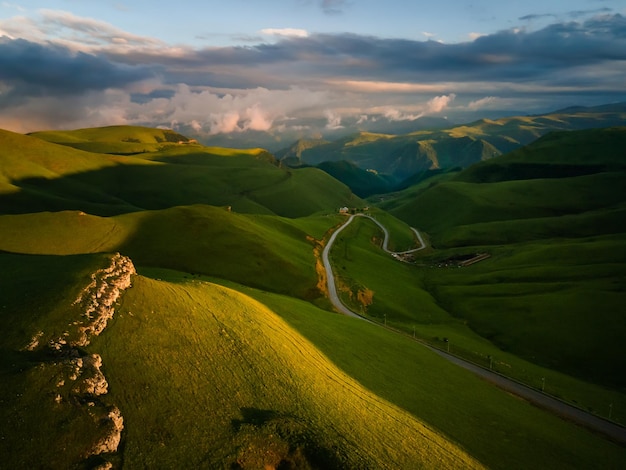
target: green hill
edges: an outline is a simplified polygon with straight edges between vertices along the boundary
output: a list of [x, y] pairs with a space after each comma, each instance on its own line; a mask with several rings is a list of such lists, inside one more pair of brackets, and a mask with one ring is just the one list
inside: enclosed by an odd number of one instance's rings
[[188, 145], [197, 143], [180, 134], [168, 129], [159, 129], [135, 126], [107, 126], [109, 127], [91, 128], [63, 131], [46, 131], [36, 132], [29, 134], [43, 140], [68, 146], [78, 149], [98, 153], [123, 154], [134, 154], [155, 151], [176, 144]]
[[517, 149], [552, 131], [623, 126], [626, 121], [626, 103], [609, 106], [570, 108], [543, 115], [510, 117], [494, 120], [483, 119], [475, 122], [446, 129], [428, 130], [399, 135], [361, 133], [332, 142], [316, 141], [299, 143], [276, 154], [286, 161], [317, 165], [323, 161], [335, 161], [346, 160], [355, 164], [364, 170], [371, 169], [390, 176], [399, 182], [415, 174], [434, 169], [447, 169], [457, 167], [467, 167], [473, 164]]
[[[624, 168], [618, 152], [623, 147], [624, 129], [548, 135], [530, 147], [459, 172], [441, 172], [404, 191], [389, 195], [369, 212], [391, 230], [391, 249], [401, 251], [416, 245], [409, 225], [424, 229], [429, 248], [415, 254], [415, 263], [402, 263], [380, 250], [381, 231], [371, 220], [359, 217], [339, 236], [331, 254], [342, 298], [375, 323], [332, 314], [319, 255], [332, 230], [345, 220], [335, 209], [370, 205], [319, 168], [286, 168], [263, 149], [238, 150], [167, 141], [161, 130], [118, 127], [23, 136], [1, 131], [0, 144], [0, 312], [4, 332], [0, 344], [0, 454], [10, 468], [96, 468], [100, 465], [134, 468], [503, 468], [619, 468], [626, 457], [625, 448], [518, 399], [448, 362], [412, 339], [412, 335], [496, 369], [605, 417], [608, 408], [617, 422], [625, 423], [624, 367], [624, 326], [619, 315], [624, 293]], [[393, 138], [365, 133], [342, 144], [355, 149], [367, 144], [387, 145]], [[454, 262], [477, 252], [489, 252], [489, 259], [461, 269]], [[363, 171], [344, 163], [335, 166], [358, 179]]]
[[[330, 208], [362, 204], [347, 187], [320, 170], [308, 168], [298, 170], [282, 169], [276, 166], [271, 155], [260, 149], [244, 150], [222, 149], [193, 145], [177, 144], [133, 156], [124, 156], [87, 152], [62, 145], [50, 143], [33, 136], [25, 136], [3, 131], [0, 136], [1, 149], [0, 196], [2, 213], [24, 213], [40, 211], [79, 210], [98, 215], [111, 215], [146, 209], [162, 209], [179, 205], [206, 204], [217, 206], [231, 206], [233, 210], [240, 212], [274, 214], [291, 217], [299, 217]], [[111, 128], [76, 131], [77, 135], [97, 139], [110, 138]], [[135, 128], [114, 128], [116, 137], [123, 135], [144, 135], [133, 133]]]
[[335, 162], [322, 162], [317, 167], [347, 185], [357, 196], [365, 198], [374, 194], [384, 193], [388, 192], [396, 186], [392, 178], [386, 177], [371, 170], [363, 170], [356, 165], [345, 160]]
[[623, 151], [626, 144], [626, 128], [613, 128], [550, 134], [523, 149], [476, 165], [440, 181], [422, 183], [380, 204], [395, 216], [428, 232], [433, 246], [442, 250], [421, 260], [426, 265], [449, 266], [476, 253], [490, 253], [491, 259], [460, 270], [442, 268], [425, 271], [427, 290], [447, 312], [468, 322], [471, 328], [500, 347], [538, 364], [622, 390], [626, 387], [623, 377], [612, 372], [626, 367], [624, 350], [618, 346], [626, 333], [620, 318], [626, 249], [626, 169]]
[[137, 265], [168, 268], [196, 274], [206, 274], [277, 292], [281, 292], [312, 300], [319, 298], [322, 294], [316, 286], [318, 282], [315, 270], [314, 241], [310, 234], [313, 224], [321, 227], [320, 238], [332, 222], [327, 217], [311, 218], [306, 229], [302, 229], [299, 222], [270, 216], [238, 214], [219, 208], [201, 205], [154, 211], [144, 211], [112, 217], [100, 217], [74, 211], [33, 213], [0, 217], [0, 250], [23, 253], [61, 255], [118, 251], [134, 260]]
[[[13, 295], [1, 294], [3, 321], [10, 323], [2, 341], [2, 422], [12, 430], [0, 442], [4, 464], [13, 468], [39, 467], [80, 468], [122, 458], [110, 452], [99, 453], [98, 436], [107, 429], [106, 410], [124, 410], [116, 419], [123, 419], [123, 465], [130, 468], [157, 467], [263, 468], [289, 465], [293, 468], [369, 468], [420, 466], [433, 469], [441, 465], [478, 469], [481, 465], [454, 444], [407, 413], [371, 393], [331, 363], [315, 347], [268, 308], [235, 291], [202, 282], [170, 283], [136, 276], [113, 323], [84, 350], [67, 349], [68, 355], [48, 349], [47, 337], [66, 337], [58, 327], [72, 331], [73, 320], [82, 321], [78, 307], [66, 308], [90, 280], [87, 268], [106, 267], [106, 257], [34, 257], [1, 254], [4, 266], [15, 267], [23, 275], [16, 279], [3, 274], [3, 285], [11, 285]], [[100, 357], [107, 377], [84, 366], [94, 353]], [[106, 383], [99, 392], [90, 391], [88, 374], [96, 374], [100, 383]], [[39, 289], [43, 295], [17, 302], [16, 295]], [[50, 275], [56, 291], [47, 289]], [[25, 306], [30, 308], [26, 318], [22, 313]]]

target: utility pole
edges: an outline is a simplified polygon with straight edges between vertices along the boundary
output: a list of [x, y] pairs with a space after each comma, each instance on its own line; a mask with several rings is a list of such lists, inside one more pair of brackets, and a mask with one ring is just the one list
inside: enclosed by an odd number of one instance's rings
[[612, 402], [609, 406], [609, 410], [608, 419], [611, 420], [612, 418], [612, 410], [613, 406]]
[[544, 392], [545, 386], [545, 377], [542, 377], [541, 393], [542, 392]]
[[416, 329], [414, 325], [413, 327], [413, 339], [417, 338], [416, 337]]
[[384, 314], [384, 323], [385, 327], [387, 325], [386, 314], [385, 312]]

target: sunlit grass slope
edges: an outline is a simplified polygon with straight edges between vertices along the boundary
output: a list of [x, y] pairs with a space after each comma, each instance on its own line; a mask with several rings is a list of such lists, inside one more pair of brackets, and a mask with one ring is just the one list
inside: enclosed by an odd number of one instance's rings
[[[606, 209], [612, 209], [626, 201], [626, 163], [623, 152], [626, 142], [626, 128], [613, 128], [551, 134], [524, 148], [506, 155], [477, 164], [438, 184], [430, 184], [417, 193], [407, 190], [411, 197], [402, 198], [403, 204], [393, 201], [384, 202], [381, 206], [400, 218], [429, 232], [440, 246], [446, 246], [444, 241], [456, 235], [451, 233], [479, 223], [501, 221], [508, 223], [522, 219], [548, 218], [575, 215]], [[482, 243], [489, 243], [489, 233], [482, 232]], [[591, 224], [599, 233], [603, 233], [603, 225]], [[528, 239], [527, 235], [520, 230], [518, 237]], [[498, 230], [493, 230], [493, 235], [497, 236]]]
[[294, 468], [469, 468], [479, 465], [456, 446], [408, 414], [368, 391], [335, 366], [308, 341], [268, 308], [237, 292], [207, 283], [194, 281], [177, 284], [138, 277], [124, 298], [122, 309], [114, 324], [93, 344], [94, 350], [100, 351], [110, 377], [111, 397], [124, 412], [127, 429], [124, 444], [124, 465], [130, 468], [150, 467], [267, 468], [290, 465]]
[[29, 134], [40, 139], [91, 152], [117, 154], [131, 154], [155, 151], [173, 144], [190, 142], [188, 138], [171, 130], [151, 128], [136, 126], [107, 126], [108, 127], [78, 129], [65, 131], [46, 131], [36, 132]]
[[132, 258], [136, 265], [176, 269], [190, 273], [202, 273], [233, 280], [241, 283], [314, 300], [322, 295], [317, 286], [313, 241], [308, 234], [313, 229], [320, 240], [326, 230], [335, 223], [327, 217], [310, 217], [302, 221], [268, 216], [239, 214], [209, 206], [175, 207], [160, 211], [146, 211], [111, 217], [100, 217], [73, 211], [0, 216], [0, 250], [37, 254], [72, 254], [119, 251]]
[[[299, 300], [244, 288], [247, 294], [256, 298], [281, 316], [340, 367], [370, 390], [413, 414], [461, 444], [468, 452], [490, 468], [499, 469], [555, 468], [619, 468], [626, 455], [626, 450], [497, 389], [468, 372], [463, 371], [411, 340], [368, 323], [322, 311]], [[438, 334], [454, 332], [454, 327], [447, 330], [441, 325]], [[402, 280], [398, 284], [410, 289]], [[399, 288], [390, 295], [398, 295]]]
[[[353, 196], [349, 188], [322, 171], [311, 169], [290, 170], [279, 168], [270, 154], [261, 149], [235, 150], [176, 143], [133, 156], [108, 155], [104, 153], [91, 153], [48, 142], [39, 138], [2, 131], [0, 135], [0, 162], [0, 213], [20, 213], [44, 211], [77, 210], [99, 215], [112, 215], [146, 209], [161, 209], [180, 205], [205, 204], [231, 207], [236, 212], [275, 214], [290, 217], [298, 217], [346, 205], [358, 205], [363, 202]], [[107, 139], [111, 130], [106, 128], [43, 134], [58, 141], [64, 138]], [[161, 137], [152, 134], [165, 132], [154, 129], [114, 128], [119, 132], [130, 132], [128, 139], [147, 140]], [[115, 134], [115, 145], [141, 145], [134, 142], [119, 142], [120, 135]], [[93, 151], [104, 152], [108, 150], [92, 148]]]
[[37, 138], [0, 130], [0, 213], [33, 212], [43, 210], [81, 209], [101, 213], [115, 213], [132, 211], [138, 208], [88, 181], [81, 181], [76, 175], [111, 171], [114, 167], [124, 164], [142, 166], [156, 165], [145, 160], [85, 152], [65, 146], [47, 142]]

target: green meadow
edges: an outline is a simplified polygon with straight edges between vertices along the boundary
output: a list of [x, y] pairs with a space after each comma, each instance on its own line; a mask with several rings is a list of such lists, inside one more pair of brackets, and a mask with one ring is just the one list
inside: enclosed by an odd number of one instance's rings
[[[620, 468], [626, 459], [626, 448], [502, 391], [431, 352], [420, 341], [443, 348], [604, 417], [626, 424], [624, 321], [621, 316], [625, 287], [624, 163], [616, 148], [623, 148], [624, 129], [551, 134], [528, 147], [459, 172], [440, 173], [405, 190], [364, 201], [346, 186], [318, 168], [286, 168], [263, 149], [226, 149], [203, 146], [171, 131], [116, 125], [108, 128], [36, 133], [26, 136], [0, 131], [0, 309], [5, 333], [1, 342], [0, 456], [10, 468], [94, 468], [107, 462], [128, 468]], [[86, 346], [57, 354], [48, 346], [85, 318], [76, 298], [117, 251], [130, 258], [139, 272], [115, 305], [116, 313], [104, 331]], [[390, 231], [389, 249], [402, 252], [419, 246], [411, 227], [418, 228], [430, 245], [407, 264], [382, 251], [383, 232], [370, 220], [359, 216], [338, 236], [330, 256], [342, 301], [374, 323], [335, 314], [329, 303], [319, 255], [333, 230], [346, 220], [336, 211], [342, 206], [367, 211]], [[100, 354], [109, 392], [96, 399], [72, 389], [71, 360], [91, 354]], [[110, 407], [118, 407], [125, 423], [118, 452], [91, 455], [90, 450]], [[355, 152], [366, 143], [390, 144], [387, 136], [365, 135], [346, 146]], [[458, 268], [457, 260], [486, 251], [488, 260]]]

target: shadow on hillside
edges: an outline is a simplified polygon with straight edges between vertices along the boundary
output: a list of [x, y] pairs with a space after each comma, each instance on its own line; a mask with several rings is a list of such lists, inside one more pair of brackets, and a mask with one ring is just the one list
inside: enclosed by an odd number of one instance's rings
[[184, 205], [203, 204], [218, 206], [231, 205], [233, 200], [249, 199], [247, 206], [264, 208], [251, 200], [254, 191], [280, 183], [290, 176], [287, 172], [268, 163], [266, 167], [239, 168], [176, 164], [148, 165], [121, 165], [50, 179], [42, 177], [31, 177], [10, 181], [18, 190], [12, 193], [0, 194], [0, 214], [19, 214], [48, 211], [77, 210], [100, 216], [109, 216], [144, 210], [155, 210]]

